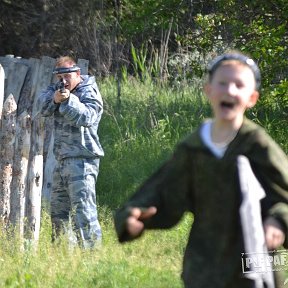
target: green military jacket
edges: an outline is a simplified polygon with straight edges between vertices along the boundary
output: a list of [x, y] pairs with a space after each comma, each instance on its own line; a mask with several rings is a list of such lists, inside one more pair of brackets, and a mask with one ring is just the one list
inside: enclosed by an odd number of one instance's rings
[[[157, 213], [150, 220], [145, 222], [145, 228], [170, 228], [180, 220], [184, 212], [191, 211], [194, 216], [194, 222], [190, 234], [184, 257], [182, 277], [186, 287], [204, 288], [211, 287], [241, 287], [241, 284], [237, 285], [243, 275], [241, 271], [241, 253], [245, 252], [239, 212], [241, 197], [237, 166], [237, 156], [244, 155], [249, 159], [252, 170], [265, 191], [266, 196], [261, 202], [263, 219], [271, 214], [281, 222], [286, 234], [286, 244], [287, 246], [288, 216], [288, 160], [287, 156], [262, 128], [246, 118], [243, 124], [234, 140], [230, 143], [223, 157], [219, 160], [204, 144], [200, 136], [200, 128], [178, 144], [172, 157], [142, 185], [123, 207], [115, 213], [115, 226], [120, 242], [132, 240], [125, 230], [126, 220], [129, 215], [130, 207], [142, 207], [157, 206]], [[243, 283], [242, 287], [247, 287]]]

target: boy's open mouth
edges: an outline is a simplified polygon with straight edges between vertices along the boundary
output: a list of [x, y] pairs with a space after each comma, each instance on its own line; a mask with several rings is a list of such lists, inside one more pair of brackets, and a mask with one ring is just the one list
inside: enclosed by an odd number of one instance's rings
[[235, 104], [230, 102], [222, 101], [220, 104], [221, 107], [223, 108], [227, 108], [232, 109], [233, 108]]

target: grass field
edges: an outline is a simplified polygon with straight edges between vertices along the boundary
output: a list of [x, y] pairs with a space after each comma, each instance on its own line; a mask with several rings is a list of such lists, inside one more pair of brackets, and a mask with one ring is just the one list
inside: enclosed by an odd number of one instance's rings
[[92, 250], [84, 251], [76, 247], [70, 247], [64, 239], [57, 245], [51, 245], [50, 240], [50, 227], [48, 215], [44, 213], [43, 225], [37, 251], [31, 248], [21, 252], [19, 248], [19, 242], [8, 238], [7, 235], [1, 235], [0, 254], [0, 287], [104, 287], [170, 287], [181, 287], [180, 279], [182, 255], [185, 246], [187, 233], [192, 219], [188, 216], [173, 230], [160, 233], [156, 231], [147, 233], [144, 237], [132, 243], [122, 245], [117, 242], [110, 213], [100, 210], [101, 220], [104, 236], [102, 247]]

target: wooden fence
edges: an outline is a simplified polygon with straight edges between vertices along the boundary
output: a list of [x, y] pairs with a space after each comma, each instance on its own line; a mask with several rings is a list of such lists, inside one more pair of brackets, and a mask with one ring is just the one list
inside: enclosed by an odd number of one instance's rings
[[[39, 237], [41, 218], [41, 206], [49, 207], [50, 192], [52, 176], [55, 160], [52, 149], [53, 147], [53, 122], [51, 117], [45, 118], [41, 117], [37, 104], [37, 100], [41, 91], [45, 89], [49, 84], [55, 81], [52, 73], [56, 60], [50, 57], [44, 56], [40, 59], [25, 59], [11, 55], [0, 57], [0, 151], [0, 218], [2, 225], [13, 224], [21, 237], [37, 241]], [[88, 61], [84, 59], [79, 59], [77, 64], [81, 69], [82, 74], [88, 74]]]

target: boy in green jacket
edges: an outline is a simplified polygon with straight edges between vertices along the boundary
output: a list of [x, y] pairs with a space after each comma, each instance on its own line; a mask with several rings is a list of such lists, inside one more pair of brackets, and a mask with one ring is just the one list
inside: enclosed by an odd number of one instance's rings
[[124, 206], [115, 213], [115, 226], [120, 242], [129, 241], [139, 237], [145, 229], [162, 228], [170, 228], [178, 222], [186, 211], [191, 211], [194, 216], [194, 222], [190, 234], [184, 257], [182, 277], [185, 287], [205, 288], [209, 287], [218, 288], [278, 287], [272, 271], [260, 272], [248, 261], [241, 262], [246, 255], [264, 255], [282, 245], [287, 246], [288, 216], [288, 161], [287, 156], [265, 131], [259, 126], [244, 117], [245, 110], [254, 106], [259, 98], [260, 72], [254, 61], [245, 55], [233, 51], [217, 57], [208, 68], [208, 81], [204, 88], [213, 110], [214, 118], [203, 122], [200, 127], [177, 146], [171, 158], [143, 184]]

